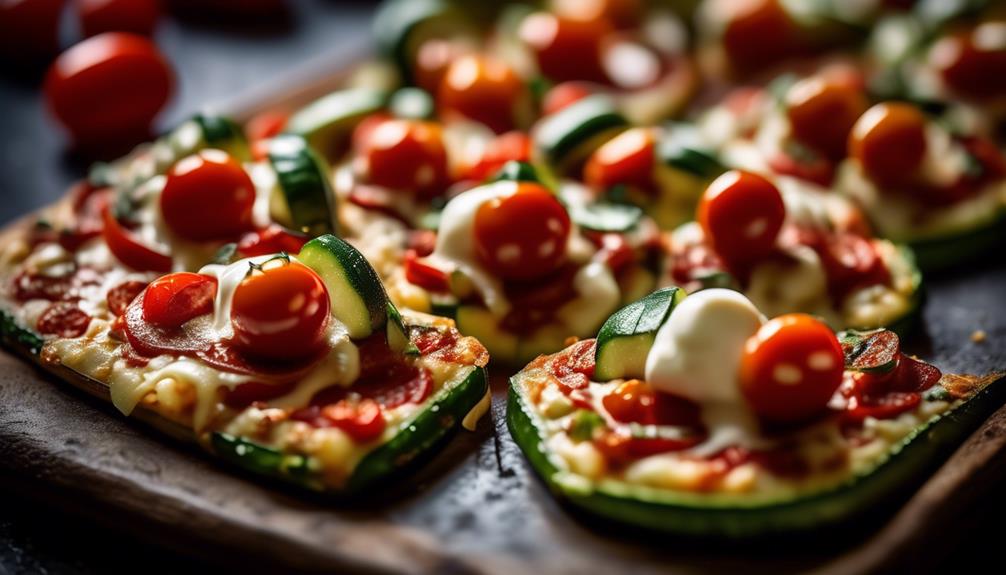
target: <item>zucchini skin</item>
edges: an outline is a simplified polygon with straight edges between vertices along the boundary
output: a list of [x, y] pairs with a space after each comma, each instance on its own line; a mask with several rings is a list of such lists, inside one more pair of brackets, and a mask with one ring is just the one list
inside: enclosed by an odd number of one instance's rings
[[286, 134], [278, 136], [271, 141], [269, 147], [269, 161], [276, 173], [279, 185], [285, 198], [296, 229], [311, 236], [315, 236], [336, 232], [335, 210], [333, 204], [335, 197], [328, 176], [328, 167], [316, 152], [312, 149], [304, 138], [295, 135]]
[[37, 356], [40, 352], [44, 342], [41, 336], [30, 329], [20, 326], [15, 319], [15, 318], [5, 311], [0, 311], [0, 340], [8, 347], [15, 350], [26, 352], [32, 356]]
[[990, 222], [980, 227], [950, 236], [913, 241], [908, 239], [907, 243], [914, 251], [918, 266], [924, 273], [947, 270], [973, 262], [983, 255], [991, 253], [998, 248], [1006, 247], [1006, 210], [1003, 210]]
[[870, 471], [854, 476], [839, 486], [814, 494], [776, 503], [744, 502], [742, 497], [730, 499], [678, 493], [615, 482], [590, 487], [563, 480], [571, 475], [558, 467], [545, 450], [538, 417], [520, 393], [516, 375], [510, 381], [507, 410], [508, 429], [534, 469], [554, 494], [574, 507], [596, 517], [645, 530], [690, 537], [753, 538], [830, 530], [841, 527], [906, 499], [987, 418], [1006, 401], [1006, 386], [1001, 375], [962, 404], [922, 425], [888, 451], [888, 456]]
[[460, 427], [465, 415], [479, 403], [489, 390], [488, 379], [484, 368], [472, 365], [472, 370], [452, 387], [441, 389], [417, 415], [400, 424], [398, 432], [388, 441], [365, 456], [357, 465], [342, 488], [326, 487], [317, 471], [311, 469], [309, 459], [301, 455], [288, 454], [230, 435], [218, 432], [213, 433], [210, 439], [211, 451], [222, 459], [254, 474], [273, 478], [311, 490], [336, 495], [348, 495], [362, 493], [376, 485], [383, 484], [431, 452]]

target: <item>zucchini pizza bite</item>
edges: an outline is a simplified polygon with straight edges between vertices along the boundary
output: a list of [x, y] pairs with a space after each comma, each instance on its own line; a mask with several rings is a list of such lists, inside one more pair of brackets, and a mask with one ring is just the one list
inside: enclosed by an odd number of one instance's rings
[[897, 334], [884, 330], [835, 334], [824, 322], [804, 314], [787, 314], [769, 320], [741, 293], [713, 288], [684, 297], [684, 291], [670, 286], [621, 309], [608, 319], [594, 339], [582, 340], [555, 354], [539, 357], [511, 379], [507, 418], [511, 434], [548, 487], [569, 504], [604, 518], [674, 534], [748, 537], [832, 526], [859, 518], [903, 497], [1001, 403], [1004, 393], [999, 373], [984, 377], [942, 374], [940, 370], [902, 352]]
[[677, 285], [690, 292], [712, 287], [727, 287], [741, 291], [769, 316], [792, 312], [813, 313], [837, 329], [883, 327], [908, 328], [921, 300], [921, 278], [909, 249], [871, 236], [860, 211], [842, 196], [831, 194], [794, 178], [781, 176], [770, 179], [753, 172], [732, 169], [719, 177], [703, 193], [697, 212], [697, 221], [680, 226], [670, 234], [662, 283]]
[[[350, 492], [382, 480], [431, 450], [461, 425], [471, 430], [488, 408], [487, 352], [476, 340], [459, 335], [451, 320], [411, 313], [401, 315], [389, 300], [378, 277], [357, 250], [332, 235], [323, 235], [308, 242], [295, 256], [282, 252], [240, 259], [228, 264], [208, 264], [195, 273], [182, 271], [124, 281], [123, 270], [87, 267], [81, 262], [44, 260], [45, 245], [19, 264], [3, 300], [5, 342], [38, 358], [44, 367], [109, 399], [125, 415], [133, 414], [176, 433], [186, 433], [216, 455], [249, 470], [316, 490]], [[38, 299], [15, 301], [28, 288], [37, 290]], [[67, 284], [60, 268], [78, 266]], [[32, 318], [35, 303], [47, 299], [38, 318]]]
[[434, 245], [428, 253], [408, 252], [403, 268], [389, 292], [402, 298], [398, 305], [454, 317], [461, 332], [479, 338], [498, 362], [511, 363], [561, 348], [567, 337], [590, 335], [619, 304], [646, 293], [654, 286], [661, 247], [659, 229], [636, 208], [593, 204], [582, 187], [565, 184], [557, 194], [540, 182], [529, 164], [508, 163], [497, 180], [461, 193], [445, 205]]

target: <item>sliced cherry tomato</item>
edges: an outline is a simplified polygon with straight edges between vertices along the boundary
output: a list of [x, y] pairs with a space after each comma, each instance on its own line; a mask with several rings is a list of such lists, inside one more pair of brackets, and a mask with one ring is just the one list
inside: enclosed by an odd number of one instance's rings
[[655, 157], [656, 134], [652, 128], [639, 127], [630, 129], [607, 141], [591, 155], [584, 169], [585, 182], [593, 188], [602, 192], [617, 184], [623, 184], [646, 189], [652, 186]]
[[162, 327], [178, 327], [192, 319], [212, 311], [217, 288], [217, 279], [211, 276], [187, 272], [167, 274], [155, 280], [147, 287], [142, 300], [143, 319], [151, 324]]
[[146, 246], [136, 239], [131, 232], [120, 224], [112, 214], [110, 207], [105, 207], [103, 214], [104, 223], [103, 236], [110, 251], [121, 263], [139, 271], [151, 271], [163, 273], [171, 271], [173, 263], [170, 256]]
[[739, 376], [741, 389], [749, 405], [763, 420], [774, 423], [791, 423], [803, 421], [819, 413], [824, 409], [842, 382], [844, 370], [844, 357], [841, 346], [834, 332], [825, 324], [805, 314], [787, 314], [768, 321], [746, 342], [742, 356]]
[[447, 155], [440, 126], [431, 122], [402, 119], [375, 120], [366, 126], [361, 125], [354, 137], [357, 157], [355, 161], [356, 169], [372, 184], [393, 189], [414, 191], [420, 198], [428, 199], [443, 193], [449, 182]]
[[542, 101], [542, 111], [543, 115], [551, 115], [576, 102], [597, 92], [597, 85], [586, 82], [574, 81], [567, 81], [554, 86], [547, 91]]
[[559, 16], [548, 12], [536, 12], [525, 17], [519, 27], [518, 36], [533, 52], [539, 69], [543, 75], [556, 82], [577, 80], [601, 83], [607, 82], [607, 77], [601, 63], [600, 40], [612, 30], [611, 24], [605, 19], [585, 20]]
[[858, 161], [868, 176], [882, 185], [900, 186], [913, 180], [926, 154], [926, 118], [915, 106], [906, 103], [888, 102], [874, 105], [857, 120], [849, 137], [849, 155]]
[[450, 291], [449, 277], [446, 273], [435, 267], [424, 262], [413, 250], [408, 250], [405, 255], [403, 264], [405, 277], [411, 283], [433, 292], [441, 293]]
[[498, 136], [488, 144], [479, 162], [468, 170], [465, 177], [474, 180], [483, 181], [494, 175], [509, 161], [530, 162], [532, 145], [530, 137], [526, 133], [518, 131], [509, 131]]
[[708, 240], [720, 257], [735, 266], [756, 261], [773, 252], [786, 212], [781, 194], [775, 186], [763, 177], [749, 172], [732, 170], [715, 179], [703, 194], [698, 207], [697, 218]]
[[110, 290], [106, 296], [107, 307], [112, 314], [116, 316], [121, 316], [125, 311], [128, 306], [147, 286], [147, 282], [131, 280], [122, 283]]
[[36, 327], [39, 333], [45, 335], [54, 335], [61, 338], [72, 338], [79, 337], [85, 334], [92, 318], [79, 308], [74, 302], [57, 302], [50, 305], [40, 316], [37, 321]]
[[722, 43], [728, 60], [733, 68], [740, 73], [748, 73], [763, 69], [797, 53], [800, 48], [795, 24], [779, 0], [721, 0], [714, 3], [708, 13], [717, 15], [724, 20]]
[[294, 360], [315, 354], [323, 345], [330, 309], [329, 295], [320, 277], [311, 269], [301, 264], [272, 261], [248, 274], [235, 289], [232, 305], [231, 318], [237, 346], [252, 357], [276, 360]]
[[50, 110], [71, 133], [78, 144], [91, 147], [144, 139], [149, 135], [151, 122], [168, 100], [173, 87], [174, 75], [167, 61], [150, 40], [141, 36], [120, 32], [108, 32], [85, 40], [66, 51], [51, 65], [45, 81], [45, 94]]
[[168, 172], [166, 182], [160, 196], [160, 206], [163, 218], [172, 232], [185, 239], [193, 241], [226, 240], [232, 239], [252, 229], [252, 211], [256, 195], [254, 183], [241, 165], [224, 152], [217, 150], [203, 150], [174, 164]]
[[966, 97], [982, 99], [1006, 96], [1006, 21], [999, 20], [983, 22], [971, 30], [946, 36], [935, 43], [929, 53], [929, 58], [939, 72], [945, 84], [955, 92]]
[[440, 110], [447, 115], [456, 114], [483, 123], [498, 134], [514, 129], [516, 120], [516, 107], [524, 92], [524, 87], [518, 75], [506, 62], [487, 55], [471, 54], [459, 58], [451, 63], [444, 75], [437, 93], [437, 100]]
[[496, 274], [506, 279], [517, 280], [529, 280], [543, 276], [559, 268], [566, 258], [566, 247], [572, 223], [565, 209], [555, 196], [542, 186], [527, 182], [515, 183], [517, 189], [512, 195], [492, 199], [481, 205], [475, 214], [474, 231], [476, 252], [485, 264]]
[[379, 404], [371, 399], [366, 398], [356, 401], [347, 399], [321, 409], [321, 414], [334, 427], [341, 429], [355, 441], [361, 443], [369, 442], [381, 436], [387, 425]]
[[277, 224], [272, 224], [266, 228], [246, 234], [238, 243], [237, 250], [242, 257], [251, 257], [284, 252], [291, 254], [299, 253], [304, 244], [310, 239], [307, 235], [287, 229]]
[[158, 0], [75, 0], [81, 23], [81, 27], [85, 36], [90, 37], [106, 32], [129, 32], [146, 36], [152, 35], [160, 14]]
[[866, 97], [862, 89], [846, 81], [824, 76], [815, 76], [797, 82], [788, 91], [785, 98], [786, 110], [793, 135], [797, 140], [834, 161], [838, 161], [845, 156], [850, 131], [861, 115], [866, 111], [868, 104]]
[[37, 64], [59, 51], [59, 23], [65, 0], [22, 0], [10, 2], [0, 2], [0, 59], [6, 60], [12, 65]]

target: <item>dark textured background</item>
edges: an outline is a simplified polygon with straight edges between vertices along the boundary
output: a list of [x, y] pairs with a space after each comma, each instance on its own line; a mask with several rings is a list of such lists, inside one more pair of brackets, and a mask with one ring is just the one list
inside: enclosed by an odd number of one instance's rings
[[[161, 126], [171, 126], [206, 104], [226, 101], [247, 89], [273, 85], [285, 73], [318, 60], [335, 60], [358, 52], [367, 45], [371, 4], [298, 0], [288, 20], [246, 25], [162, 21], [155, 38], [174, 64], [179, 77], [179, 92], [161, 120]], [[163, 572], [195, 571], [200, 565], [171, 553], [165, 554], [131, 539], [129, 524], [111, 532], [59, 509], [24, 499], [20, 493], [0, 493], [0, 573], [103, 573], [144, 566], [144, 571]], [[84, 174], [84, 165], [66, 152], [63, 136], [46, 117], [39, 95], [37, 78], [0, 74], [0, 123], [6, 136], [0, 144], [0, 223], [59, 198], [70, 182]], [[1006, 262], [1000, 261], [990, 270], [930, 278], [931, 295], [925, 311], [926, 329], [910, 343], [916, 352], [939, 361], [948, 370], [981, 370], [1006, 366], [1006, 302]], [[964, 544], [950, 553], [949, 562], [931, 565], [934, 570], [962, 569], [967, 564], [978, 565], [995, 553], [1001, 518], [1006, 511], [1006, 497], [994, 496], [979, 516], [963, 518], [959, 524], [946, 526], [948, 532], [966, 530]], [[524, 490], [514, 490], [509, 496], [528, 497], [547, 507], [547, 515], [563, 520], [562, 512], [553, 508], [539, 486], [533, 483]], [[520, 457], [504, 433], [500, 450], [526, 473]], [[969, 334], [979, 328], [988, 332], [989, 339], [981, 345], [970, 342]], [[471, 516], [472, 535], [492, 527]], [[431, 516], [422, 521], [441, 528], [448, 518]], [[528, 509], [526, 500], [512, 502], [516, 508]], [[65, 34], [72, 38], [72, 22], [66, 21]], [[536, 516], [544, 511], [532, 508], [530, 514]]]

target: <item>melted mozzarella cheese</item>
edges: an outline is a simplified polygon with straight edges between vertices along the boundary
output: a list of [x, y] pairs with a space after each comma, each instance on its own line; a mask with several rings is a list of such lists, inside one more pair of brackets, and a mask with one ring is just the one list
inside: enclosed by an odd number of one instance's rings
[[335, 385], [347, 387], [353, 383], [359, 375], [360, 364], [358, 348], [351, 342], [346, 327], [331, 317], [328, 335], [330, 350], [326, 357], [310, 372], [300, 380], [291, 392], [268, 402], [271, 407], [282, 408], [294, 408], [308, 405], [312, 397], [324, 388]]
[[509, 309], [509, 303], [504, 295], [501, 282], [481, 264], [474, 247], [474, 222], [477, 211], [483, 204], [497, 198], [509, 197], [517, 192], [517, 182], [501, 181], [465, 192], [450, 201], [443, 210], [435, 249], [428, 259], [434, 264], [450, 272], [456, 270], [469, 277], [482, 296], [485, 305], [494, 315], [503, 316]]
[[272, 222], [271, 211], [272, 196], [278, 192], [278, 181], [277, 176], [271, 165], [265, 162], [245, 164], [244, 168], [254, 183], [256, 195], [252, 211], [252, 221], [257, 228], [265, 228]]
[[756, 333], [766, 319], [749, 300], [735, 291], [722, 289], [709, 289], [687, 296], [657, 333], [646, 363], [646, 379], [655, 389], [693, 400], [701, 406], [704, 423], [710, 432], [710, 438], [692, 450], [699, 453], [713, 453], [730, 445], [752, 445], [760, 442], [757, 421], [744, 399], [739, 386], [738, 373], [743, 347], [748, 338]]
[[619, 285], [608, 266], [600, 262], [591, 262], [578, 270], [573, 279], [573, 286], [579, 297], [561, 308], [557, 314], [570, 333], [577, 334], [591, 334], [618, 306], [621, 296]]

